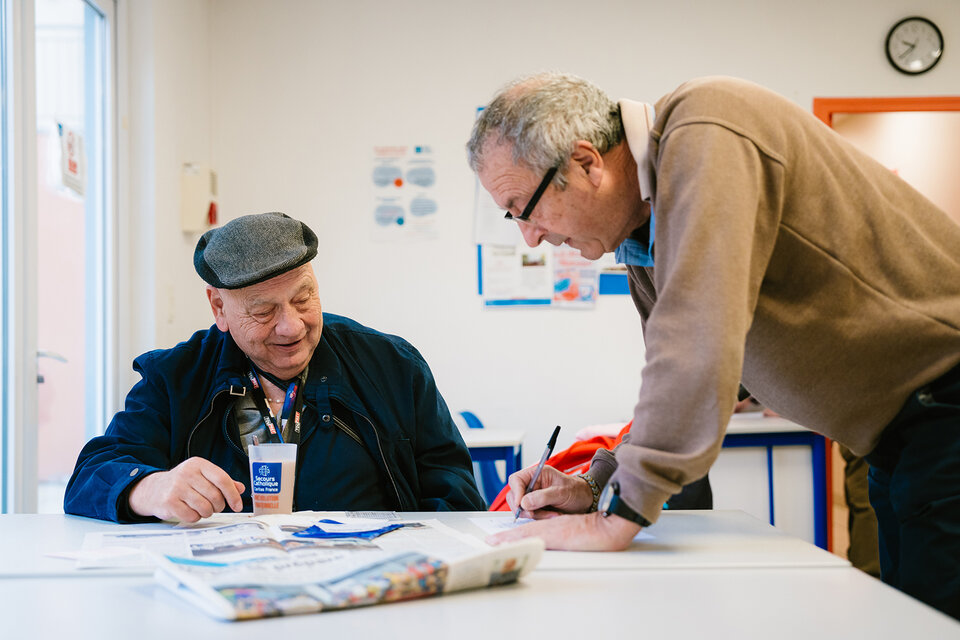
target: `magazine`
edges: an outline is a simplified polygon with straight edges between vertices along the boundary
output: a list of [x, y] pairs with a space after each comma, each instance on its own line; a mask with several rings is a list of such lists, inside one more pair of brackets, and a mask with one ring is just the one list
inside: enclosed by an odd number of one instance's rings
[[233, 620], [311, 613], [406, 600], [513, 582], [534, 568], [543, 553], [543, 542], [536, 538], [494, 547], [433, 520], [409, 521], [383, 521], [353, 518], [321, 518], [296, 514], [289, 516], [252, 517], [229, 524], [202, 528], [125, 534], [123, 540], [100, 538], [98, 545], [136, 547], [154, 557], [158, 567], [154, 575], [159, 583], [218, 619]]

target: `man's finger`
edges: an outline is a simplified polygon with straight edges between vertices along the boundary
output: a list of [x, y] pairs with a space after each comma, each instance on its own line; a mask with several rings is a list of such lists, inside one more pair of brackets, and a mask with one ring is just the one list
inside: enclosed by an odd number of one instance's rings
[[521, 500], [520, 503], [524, 511], [533, 512], [548, 506], [559, 504], [561, 496], [563, 490], [553, 487], [546, 488], [532, 491], [524, 496]]
[[526, 486], [529, 481], [529, 475], [526, 468], [511, 475], [508, 480], [508, 485], [509, 489], [506, 498], [508, 504], [511, 510], [515, 510], [518, 502], [525, 493]]
[[[220, 509], [217, 509], [214, 501], [209, 498], [196, 488], [192, 488], [186, 491], [182, 501], [202, 518], [210, 517], [214, 513], [222, 511], [223, 505], [221, 496], [221, 502]], [[211, 491], [218, 491], [212, 488]]]
[[182, 522], [191, 523], [199, 521], [202, 516], [193, 509], [182, 500], [176, 500], [168, 504], [161, 515], [157, 515], [163, 520], [169, 520], [173, 519]]
[[225, 505], [229, 505], [233, 511], [237, 512], [242, 510], [242, 499], [236, 483], [223, 469], [211, 463], [201, 467], [200, 470], [204, 478], [214, 485], [225, 501], [225, 504], [220, 506], [217, 512], [222, 511]]
[[[234, 484], [241, 496], [246, 489], [244, 484], [238, 481], [234, 481]], [[233, 504], [231, 507], [234, 511], [241, 511], [243, 507], [242, 502], [242, 497], [238, 507], [239, 508], [234, 508]]]

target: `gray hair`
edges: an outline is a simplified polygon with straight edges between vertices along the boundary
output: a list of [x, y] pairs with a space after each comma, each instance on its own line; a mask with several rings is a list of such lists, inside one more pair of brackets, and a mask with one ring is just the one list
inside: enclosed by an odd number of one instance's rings
[[476, 173], [482, 167], [484, 146], [492, 136], [496, 136], [496, 144], [511, 144], [513, 161], [538, 173], [544, 173], [553, 166], [560, 167], [554, 181], [561, 189], [566, 186], [565, 170], [576, 141], [587, 140], [602, 154], [619, 144], [625, 136], [618, 106], [607, 94], [594, 85], [576, 76], [553, 72], [547, 72], [520, 78], [501, 89], [475, 122], [471, 137], [466, 146], [469, 165]]

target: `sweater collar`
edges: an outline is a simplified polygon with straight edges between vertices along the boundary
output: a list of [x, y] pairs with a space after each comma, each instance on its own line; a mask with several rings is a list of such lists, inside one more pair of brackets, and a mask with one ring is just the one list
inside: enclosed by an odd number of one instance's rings
[[650, 135], [655, 119], [654, 105], [623, 99], [618, 102], [629, 149], [636, 163], [641, 194], [644, 201], [650, 202], [653, 195], [653, 168], [649, 157]]
[[656, 114], [652, 105], [622, 99], [619, 104], [628, 146], [637, 166], [638, 180], [642, 199], [651, 205], [649, 222], [636, 230], [615, 249], [615, 258], [617, 263], [644, 267], [654, 267], [653, 251], [655, 223], [655, 217], [651, 200], [653, 193], [653, 170], [649, 157], [650, 135]]

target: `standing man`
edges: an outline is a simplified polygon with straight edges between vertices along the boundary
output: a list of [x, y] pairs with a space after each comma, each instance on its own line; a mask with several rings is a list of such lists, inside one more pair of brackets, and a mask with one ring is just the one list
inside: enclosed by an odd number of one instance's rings
[[748, 82], [722, 77], [690, 81], [654, 104], [611, 100], [591, 83], [568, 75], [544, 74], [518, 80], [500, 92], [476, 121], [467, 155], [483, 186], [517, 224], [528, 245], [566, 243], [592, 260], [612, 251], [627, 266], [631, 293], [642, 318], [647, 356], [631, 431], [617, 450], [598, 452], [584, 480], [545, 470], [535, 492], [522, 496], [529, 470], [514, 475], [508, 502], [535, 516], [547, 505], [570, 514], [537, 522], [497, 536], [496, 541], [537, 534], [552, 548], [611, 550], [626, 548], [640, 528], [655, 523], [665, 498], [705, 474], [718, 455], [740, 382], [767, 407], [848, 446], [871, 464], [871, 499], [879, 518], [884, 580], [954, 616], [960, 614], [960, 227], [914, 189], [787, 99]]
[[125, 409], [115, 415], [105, 434], [91, 440], [82, 450], [65, 495], [64, 512], [122, 522], [169, 519], [193, 522], [225, 509], [251, 511], [248, 447], [258, 442], [298, 443], [294, 503], [295, 510], [393, 510], [410, 511], [477, 510], [486, 507], [475, 485], [471, 459], [424, 359], [408, 341], [367, 328], [345, 317], [322, 313], [317, 280], [310, 262], [317, 255], [317, 237], [306, 225], [279, 212], [240, 217], [203, 235], [194, 253], [194, 266], [203, 280], [216, 324], [171, 349], [152, 351], [137, 358], [133, 366], [143, 376], [127, 396]]

